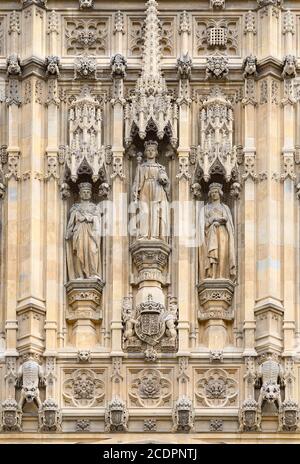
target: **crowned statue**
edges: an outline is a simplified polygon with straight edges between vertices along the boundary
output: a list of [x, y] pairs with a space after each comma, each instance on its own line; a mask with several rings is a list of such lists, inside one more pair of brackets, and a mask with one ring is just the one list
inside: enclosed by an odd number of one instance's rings
[[149, 141], [145, 143], [145, 149], [144, 153], [145, 159], [143, 162], [139, 161], [137, 168], [132, 191], [134, 201], [138, 203], [139, 215], [139, 224], [137, 224], [137, 239], [157, 239], [167, 241], [169, 234], [170, 221], [169, 216], [169, 180], [164, 166], [160, 165], [156, 160], [158, 153], [158, 143], [154, 141]]
[[72, 206], [66, 232], [66, 245], [67, 264], [69, 280], [78, 279], [100, 278], [101, 255], [100, 254], [101, 232], [100, 214], [97, 205], [91, 202], [92, 190], [92, 185], [89, 183], [80, 183], [79, 190], [80, 203], [77, 203]]
[[208, 279], [229, 279], [234, 281], [236, 276], [235, 243], [234, 245], [234, 229], [232, 217], [229, 207], [220, 201], [223, 196], [222, 185], [218, 183], [212, 183], [209, 187], [208, 197], [209, 201], [200, 211], [200, 239], [199, 256], [200, 276], [201, 280]]

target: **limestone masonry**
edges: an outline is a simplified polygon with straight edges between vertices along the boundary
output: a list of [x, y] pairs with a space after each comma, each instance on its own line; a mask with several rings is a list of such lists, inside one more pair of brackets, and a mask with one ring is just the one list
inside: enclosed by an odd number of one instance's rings
[[0, 443], [42, 442], [47, 443], [211, 443], [300, 442], [300, 12], [298, 0], [127, 0], [0, 0]]

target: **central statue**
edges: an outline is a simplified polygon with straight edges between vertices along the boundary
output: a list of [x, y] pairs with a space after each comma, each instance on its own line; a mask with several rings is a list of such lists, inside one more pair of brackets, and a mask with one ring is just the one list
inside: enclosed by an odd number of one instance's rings
[[199, 256], [200, 276], [201, 280], [208, 279], [229, 279], [234, 281], [236, 276], [235, 246], [234, 243], [234, 229], [232, 217], [229, 207], [220, 201], [223, 196], [222, 185], [217, 183], [212, 183], [209, 187], [209, 194], [208, 192], [209, 203], [202, 208], [200, 212], [200, 241]]
[[138, 203], [139, 215], [139, 223], [137, 226], [137, 238], [142, 239], [158, 239], [167, 241], [169, 234], [170, 221], [169, 216], [169, 187], [170, 183], [166, 172], [165, 167], [156, 162], [158, 151], [158, 144], [154, 141], [145, 142], [145, 160], [138, 164], [134, 181], [132, 193], [133, 193], [133, 200]]
[[70, 216], [66, 232], [66, 237], [67, 245], [66, 249], [67, 255], [67, 263], [69, 280], [78, 279], [100, 278], [100, 267], [101, 263], [100, 256], [100, 244], [101, 240], [100, 221], [100, 216], [98, 206], [90, 201], [92, 194], [92, 185], [89, 183], [80, 183], [79, 190], [80, 202], [73, 205], [70, 211]]

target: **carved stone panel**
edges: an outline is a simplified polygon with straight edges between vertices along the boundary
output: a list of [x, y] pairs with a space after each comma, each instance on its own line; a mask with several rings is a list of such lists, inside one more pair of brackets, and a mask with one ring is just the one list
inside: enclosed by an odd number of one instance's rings
[[63, 370], [64, 380], [62, 385], [63, 405], [66, 407], [98, 407], [104, 405], [105, 387], [105, 380], [104, 382], [105, 373], [105, 369], [93, 369], [81, 368], [79, 369], [71, 368]]
[[228, 369], [226, 370], [218, 368], [214, 368], [212, 369], [195, 369], [195, 389], [196, 405], [203, 407], [238, 407], [238, 369]]
[[109, 19], [106, 17], [101, 17], [90, 19], [89, 18], [65, 17], [64, 20], [64, 53], [67, 55], [76, 55], [84, 53], [98, 55], [108, 55], [109, 49], [109, 41], [111, 37]]
[[[143, 51], [144, 37], [144, 18], [138, 17], [128, 17], [128, 24], [127, 28], [128, 32], [128, 44], [129, 56], [141, 56]], [[161, 39], [160, 43], [161, 47], [161, 54], [165, 57], [172, 56], [172, 57], [176, 55], [176, 38], [175, 34], [176, 32], [175, 21], [175, 17], [160, 17], [161, 31]]]
[[6, 37], [5, 28], [4, 30], [5, 24], [4, 17], [0, 17], [0, 56], [5, 56], [6, 54]]
[[132, 407], [172, 407], [173, 387], [173, 370], [168, 368], [162, 369], [156, 369], [152, 368], [140, 369], [130, 369], [128, 372], [128, 389], [129, 405]]
[[227, 18], [202, 18], [197, 17], [194, 24], [195, 29], [194, 36], [194, 56], [200, 56], [210, 54], [215, 50], [219, 50], [226, 51], [226, 55], [240, 55], [241, 39], [241, 19], [237, 17]]

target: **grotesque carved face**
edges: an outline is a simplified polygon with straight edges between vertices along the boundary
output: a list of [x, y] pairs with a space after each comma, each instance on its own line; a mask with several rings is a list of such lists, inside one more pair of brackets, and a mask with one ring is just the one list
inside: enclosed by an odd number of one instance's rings
[[47, 67], [49, 73], [52, 74], [56, 74], [57, 70], [57, 65], [55, 63], [51, 62], [50, 64], [49, 62], [48, 69]]
[[293, 75], [295, 72], [295, 62], [294, 57], [291, 56], [287, 56], [285, 62], [284, 69], [285, 73], [289, 75]]
[[246, 72], [249, 74], [255, 74], [256, 70], [256, 66], [255, 59], [249, 57], [247, 61], [246, 68]]
[[279, 397], [280, 393], [280, 389], [279, 385], [271, 383], [268, 383], [264, 388], [264, 398], [267, 402], [271, 403], [273, 402]]
[[37, 395], [37, 388], [35, 387], [24, 387], [23, 390], [26, 400], [29, 403], [33, 402]]
[[225, 0], [212, 0], [212, 5], [213, 7], [220, 8], [224, 6]]
[[93, 7], [93, 1], [95, 0], [80, 0], [80, 8], [89, 8]]

